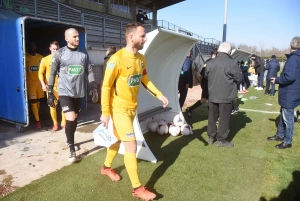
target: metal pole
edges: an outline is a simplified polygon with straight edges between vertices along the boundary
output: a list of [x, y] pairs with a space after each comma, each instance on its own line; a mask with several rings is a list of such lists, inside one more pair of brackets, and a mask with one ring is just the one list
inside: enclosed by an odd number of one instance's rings
[[225, 0], [225, 10], [224, 17], [223, 32], [223, 38], [222, 42], [225, 42], [226, 41], [226, 37], [227, 23], [227, 8], [228, 0]]

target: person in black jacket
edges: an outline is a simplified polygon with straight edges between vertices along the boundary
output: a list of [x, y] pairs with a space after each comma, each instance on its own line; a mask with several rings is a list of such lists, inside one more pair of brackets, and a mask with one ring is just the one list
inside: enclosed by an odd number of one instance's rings
[[[272, 54], [271, 59], [267, 64], [266, 66], [266, 70], [268, 70], [266, 78], [266, 84], [265, 95], [269, 95], [270, 94], [270, 96], [274, 96], [275, 90], [275, 83], [272, 83], [270, 81], [271, 78], [273, 77], [277, 77], [277, 73], [280, 69], [280, 65], [278, 61], [276, 60], [276, 56]], [[269, 90], [270, 84], [271, 84], [271, 94]]]
[[204, 64], [203, 68], [201, 69], [201, 73], [200, 73], [202, 78], [201, 81], [201, 87], [202, 91], [201, 95], [201, 99], [196, 102], [195, 104], [190, 107], [187, 108], [186, 111], [187, 112], [189, 117], [192, 117], [192, 111], [196, 108], [207, 102], [208, 98], [208, 81], [204, 76], [205, 71], [205, 67], [204, 67], [208, 61], [209, 62], [212, 59], [216, 57], [218, 50], [217, 48], [214, 48], [211, 53], [211, 58], [207, 59], [205, 63]]
[[[228, 147], [232, 147], [235, 145], [227, 140], [229, 126], [231, 113], [232, 109], [232, 102], [237, 95], [237, 85], [243, 81], [244, 77], [240, 68], [235, 60], [231, 58], [231, 46], [227, 43], [221, 43], [219, 47], [217, 56], [213, 59], [206, 63], [206, 67], [205, 76], [208, 80], [209, 104], [209, 109], [208, 126], [207, 131], [209, 139], [208, 143], [213, 144], [217, 139], [217, 146]], [[216, 123], [219, 117], [219, 127], [218, 131], [217, 129]]]
[[252, 61], [253, 59], [254, 61], [255, 74], [257, 75], [257, 87], [255, 89], [259, 90], [263, 90], [263, 83], [265, 70], [264, 67], [264, 61], [258, 56], [254, 54], [252, 54], [251, 57]]
[[193, 83], [192, 64], [193, 61], [192, 56], [192, 49], [188, 54], [185, 60], [181, 70], [179, 79], [178, 88], [180, 96], [179, 98], [180, 108], [182, 109], [183, 106], [188, 92], [188, 88], [192, 88], [193, 87]]
[[145, 18], [144, 14], [142, 10], [140, 10], [139, 10], [137, 15], [136, 13], [136, 21], [141, 23], [144, 24]]

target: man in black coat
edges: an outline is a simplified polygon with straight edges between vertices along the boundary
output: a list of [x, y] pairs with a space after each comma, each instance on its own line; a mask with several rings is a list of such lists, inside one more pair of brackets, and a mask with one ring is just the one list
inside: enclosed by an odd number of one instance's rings
[[265, 70], [264, 66], [264, 62], [259, 56], [252, 54], [251, 57], [252, 61], [253, 59], [254, 61], [255, 74], [257, 75], [257, 87], [255, 89], [259, 90], [263, 90], [263, 83]]
[[[237, 85], [243, 81], [244, 77], [240, 68], [235, 60], [231, 58], [231, 46], [227, 43], [222, 43], [219, 47], [217, 56], [213, 59], [206, 63], [206, 67], [205, 76], [208, 80], [209, 104], [209, 109], [208, 126], [207, 131], [209, 138], [209, 144], [213, 144], [217, 139], [217, 146], [228, 147], [232, 147], [235, 145], [227, 140], [227, 139], [230, 120], [232, 108], [232, 103], [233, 99], [237, 96]], [[216, 122], [219, 117], [219, 128], [217, 132]]]

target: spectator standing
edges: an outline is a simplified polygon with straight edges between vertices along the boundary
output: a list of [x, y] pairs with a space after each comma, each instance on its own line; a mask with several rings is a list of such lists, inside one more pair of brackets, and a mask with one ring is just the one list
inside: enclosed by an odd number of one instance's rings
[[145, 18], [143, 11], [140, 9], [138, 12], [138, 14], [136, 14], [136, 21], [140, 23], [144, 24]]
[[[267, 61], [266, 70], [268, 71], [267, 73], [266, 80], [266, 84], [265, 95], [267, 95], [274, 96], [275, 92], [275, 83], [271, 83], [270, 80], [273, 77], [277, 77], [277, 73], [278, 73], [280, 69], [280, 65], [278, 61], [276, 60], [276, 56], [272, 54], [271, 59], [268, 63]], [[269, 88], [271, 84], [271, 92], [270, 94]]]
[[284, 141], [274, 147], [281, 149], [290, 148], [292, 147], [292, 143], [294, 132], [294, 110], [300, 103], [300, 42], [300, 37], [294, 37], [290, 43], [291, 53], [287, 56], [287, 60], [279, 77], [271, 77], [271, 83], [279, 84], [278, 97], [278, 102], [281, 107], [280, 112], [280, 119], [278, 124], [277, 131], [275, 135], [267, 138], [267, 140]]
[[263, 86], [264, 72], [264, 63], [260, 57], [254, 54], [253, 55], [252, 53], [251, 58], [254, 62], [255, 73], [257, 76], [257, 87], [255, 89], [259, 90], [263, 90]]
[[[206, 69], [205, 76], [208, 80], [209, 104], [209, 109], [208, 126], [207, 131], [209, 139], [208, 143], [213, 144], [217, 139], [217, 146], [228, 147], [232, 147], [235, 145], [231, 142], [227, 141], [228, 132], [232, 108], [232, 104], [233, 100], [237, 95], [237, 85], [243, 81], [243, 75], [241, 70], [236, 61], [230, 57], [231, 51], [231, 46], [227, 43], [221, 43], [218, 49], [218, 53], [216, 57], [207, 63]], [[217, 132], [216, 122], [219, 117], [219, 128]]]
[[192, 88], [193, 87], [193, 83], [192, 64], [193, 60], [192, 55], [192, 50], [191, 50], [186, 57], [186, 58], [183, 65], [181, 70], [179, 79], [178, 88], [180, 95], [179, 100], [180, 108], [182, 109], [183, 106], [188, 92], [188, 88]]
[[210, 61], [212, 59], [216, 57], [218, 49], [216, 48], [215, 47], [211, 53], [211, 58], [210, 58], [207, 60], [205, 62], [202, 69], [201, 70], [201, 74], [200, 72], [201, 78], [201, 83], [200, 83], [202, 91], [201, 95], [201, 99], [196, 102], [195, 104], [190, 107], [189, 106], [186, 110], [188, 114], [189, 117], [192, 117], [192, 111], [196, 108], [207, 102], [208, 98], [208, 81], [205, 77], [204, 75], [205, 73], [206, 63]]

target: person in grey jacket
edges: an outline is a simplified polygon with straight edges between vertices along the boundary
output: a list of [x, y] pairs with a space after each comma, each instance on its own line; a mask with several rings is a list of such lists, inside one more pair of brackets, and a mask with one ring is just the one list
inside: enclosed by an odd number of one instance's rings
[[[217, 146], [228, 147], [232, 147], [235, 145], [227, 140], [227, 139], [233, 100], [237, 95], [237, 85], [243, 81], [244, 77], [240, 68], [235, 60], [231, 58], [231, 47], [227, 42], [220, 44], [216, 58], [206, 63], [206, 67], [205, 76], [208, 80], [209, 104], [209, 109], [208, 126], [207, 131], [209, 139], [208, 143], [213, 144], [217, 139]], [[217, 131], [216, 123], [219, 117], [219, 131]]]

